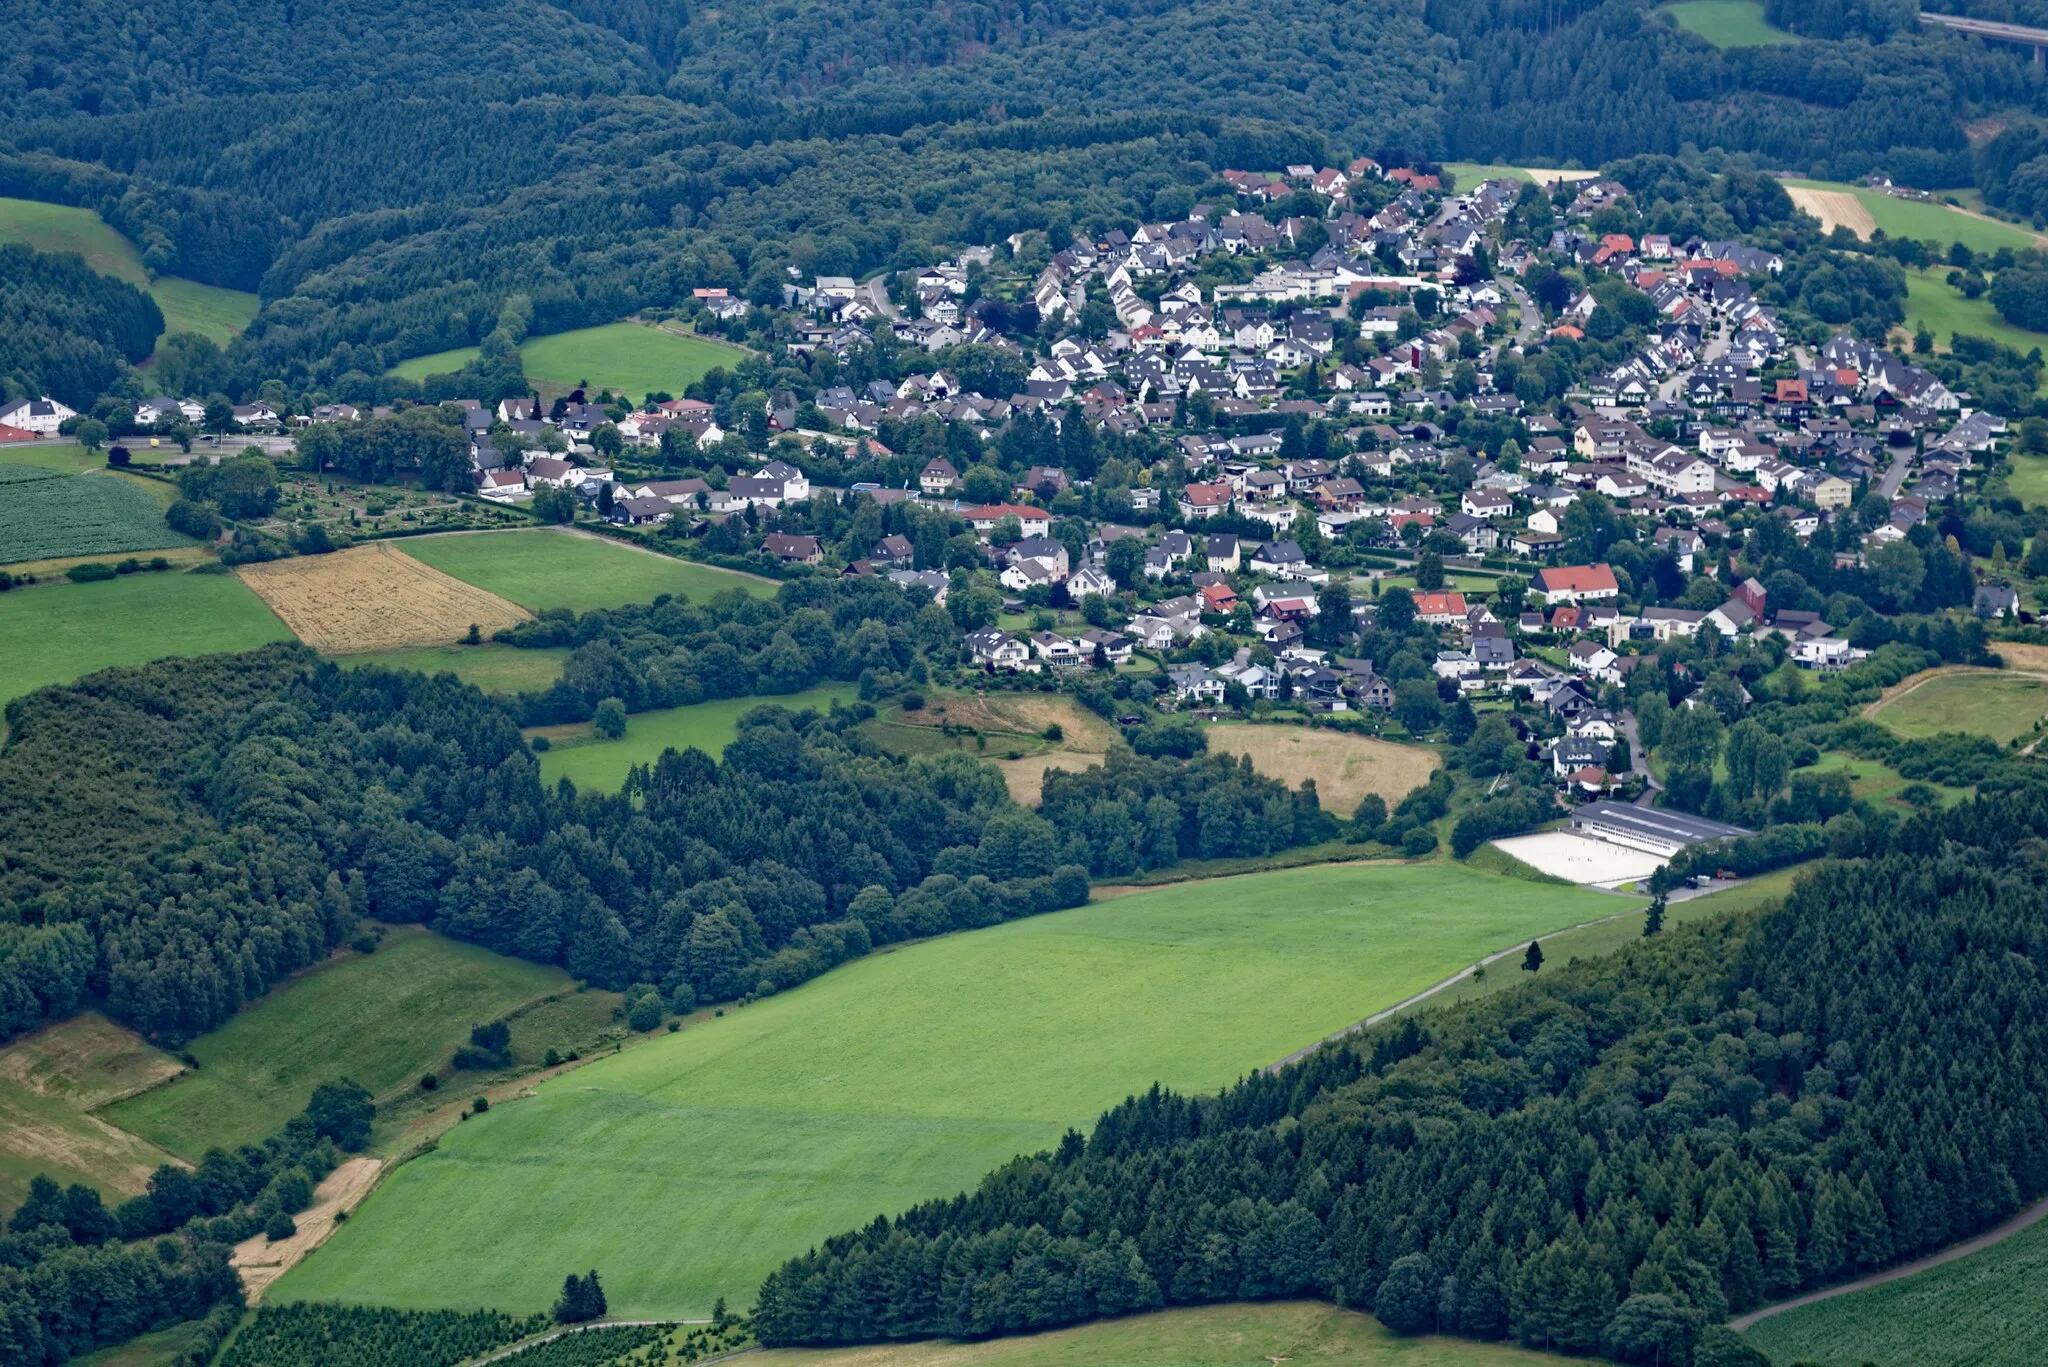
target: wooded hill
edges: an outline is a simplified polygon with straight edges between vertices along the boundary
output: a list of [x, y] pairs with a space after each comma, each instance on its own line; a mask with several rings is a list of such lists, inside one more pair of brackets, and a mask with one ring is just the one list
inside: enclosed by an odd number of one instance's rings
[[1052, 1152], [1014, 1160], [971, 1194], [878, 1221], [791, 1262], [764, 1285], [755, 1326], [767, 1343], [820, 1343], [1016, 1332], [1154, 1305], [1312, 1294], [1370, 1310], [1399, 1332], [1444, 1332], [1637, 1361], [1681, 1362], [1728, 1313], [1911, 1257], [1989, 1227], [2048, 1190], [2048, 991], [2041, 972], [2048, 945], [2048, 795], [2038, 789], [1912, 819], [1877, 857], [1828, 865], [1776, 909], [1703, 924], [1469, 1007], [1389, 1026], [1209, 1098], [1153, 1092], [1126, 1102]]

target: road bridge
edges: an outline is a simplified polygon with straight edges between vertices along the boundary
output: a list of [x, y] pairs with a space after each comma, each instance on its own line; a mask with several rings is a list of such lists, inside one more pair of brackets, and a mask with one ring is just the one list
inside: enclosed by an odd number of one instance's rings
[[1923, 11], [1920, 16], [1922, 23], [1942, 27], [1955, 32], [1974, 35], [1989, 41], [2005, 42], [2030, 47], [2035, 66], [2048, 65], [2048, 29]]

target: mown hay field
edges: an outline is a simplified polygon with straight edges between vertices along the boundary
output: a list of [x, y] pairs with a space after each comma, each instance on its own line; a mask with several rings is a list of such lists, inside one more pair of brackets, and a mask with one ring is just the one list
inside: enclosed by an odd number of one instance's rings
[[165, 1151], [94, 1116], [95, 1108], [154, 1085], [182, 1071], [181, 1063], [96, 1012], [87, 1012], [19, 1039], [0, 1050], [0, 1207], [18, 1206], [35, 1174], [46, 1173], [65, 1183], [81, 1182], [99, 1189], [112, 1203], [142, 1193], [155, 1166], [174, 1160]]
[[1330, 730], [1278, 725], [1231, 724], [1208, 727], [1206, 733], [1211, 750], [1251, 757], [1255, 770], [1297, 788], [1304, 779], [1315, 779], [1322, 809], [1347, 818], [1368, 792], [1381, 794], [1390, 808], [1410, 791], [1425, 784], [1442, 759], [1434, 750]]
[[526, 619], [529, 614], [516, 605], [423, 563], [383, 541], [328, 554], [243, 566], [237, 573], [302, 641], [326, 653], [346, 654], [443, 643], [461, 639], [474, 624], [483, 636]]

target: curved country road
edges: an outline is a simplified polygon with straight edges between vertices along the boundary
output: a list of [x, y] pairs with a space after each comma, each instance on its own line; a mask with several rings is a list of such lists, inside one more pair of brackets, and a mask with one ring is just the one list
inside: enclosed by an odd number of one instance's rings
[[1981, 1235], [1922, 1258], [1866, 1277], [1780, 1302], [1732, 1319], [1728, 1327], [1739, 1332], [1764, 1319], [1780, 1313], [1905, 1278], [1966, 1256], [1997, 1244], [2048, 1216], [2048, 1198], [2023, 1210], [2005, 1222]]

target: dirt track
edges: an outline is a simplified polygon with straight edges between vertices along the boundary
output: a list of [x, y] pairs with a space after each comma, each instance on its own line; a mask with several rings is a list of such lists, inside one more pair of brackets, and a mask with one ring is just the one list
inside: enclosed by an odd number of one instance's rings
[[236, 1245], [232, 1258], [251, 1304], [259, 1302], [265, 1289], [331, 1235], [336, 1225], [336, 1212], [352, 1210], [371, 1191], [383, 1167], [379, 1160], [359, 1156], [345, 1161], [315, 1189], [313, 1206], [293, 1217], [298, 1231], [290, 1238], [272, 1243], [261, 1233]]

